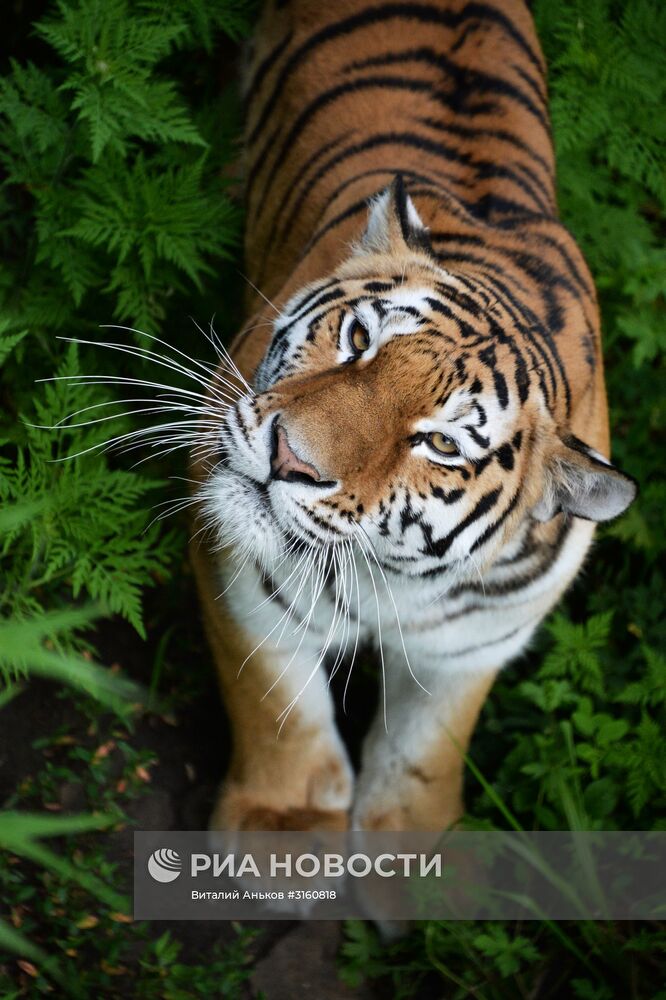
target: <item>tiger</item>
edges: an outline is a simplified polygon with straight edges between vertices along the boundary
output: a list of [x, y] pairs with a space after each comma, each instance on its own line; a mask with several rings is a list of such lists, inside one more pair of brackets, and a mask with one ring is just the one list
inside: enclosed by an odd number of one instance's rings
[[[231, 760], [213, 808], [210, 827], [223, 830], [446, 830], [462, 818], [464, 762], [478, 717], [499, 671], [527, 648], [539, 625], [576, 577], [593, 540], [595, 524], [619, 516], [636, 497], [636, 483], [610, 462], [608, 417], [595, 286], [580, 250], [559, 218], [544, 61], [528, 6], [520, 0], [337, 0], [268, 0], [259, 15], [243, 71], [246, 319], [210, 383], [209, 421], [215, 417], [213, 448], [192, 455], [198, 515], [207, 529], [192, 544], [191, 558], [231, 731]], [[330, 683], [340, 669], [348, 672], [364, 647], [377, 659], [378, 706], [355, 770], [337, 725]]]

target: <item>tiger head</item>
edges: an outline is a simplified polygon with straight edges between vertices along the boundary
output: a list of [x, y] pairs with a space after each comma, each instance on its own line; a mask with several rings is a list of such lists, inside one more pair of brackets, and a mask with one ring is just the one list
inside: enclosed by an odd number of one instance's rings
[[482, 279], [442, 269], [429, 248], [428, 233], [399, 178], [371, 202], [366, 231], [343, 265], [326, 278], [305, 287], [288, 302], [273, 325], [270, 343], [254, 375], [254, 391], [243, 396], [226, 413], [220, 441], [220, 460], [204, 488], [203, 497], [222, 544], [240, 546], [268, 572], [292, 549], [331, 547], [352, 538], [369, 542], [387, 569], [414, 576], [447, 574], [456, 582], [493, 561], [502, 547], [528, 520], [545, 521], [561, 513], [598, 521], [621, 514], [635, 496], [635, 484], [594, 450], [559, 426], [549, 395], [556, 391], [534, 359], [541, 356], [529, 323], [514, 304], [493, 297]]

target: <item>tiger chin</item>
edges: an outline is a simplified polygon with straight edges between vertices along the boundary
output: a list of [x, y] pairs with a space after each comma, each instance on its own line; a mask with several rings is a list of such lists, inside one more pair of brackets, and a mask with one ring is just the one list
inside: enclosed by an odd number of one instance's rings
[[[306, 1], [266, 6], [252, 45], [246, 82], [246, 269], [257, 294], [248, 304], [248, 318], [211, 385], [208, 419], [216, 422], [214, 451], [193, 457], [199, 512], [209, 532], [192, 546], [192, 558], [232, 734], [232, 759], [210, 822], [218, 830], [444, 830], [462, 815], [463, 761], [476, 721], [498, 671], [519, 654], [581, 568], [597, 523], [620, 515], [635, 498], [635, 483], [611, 464], [596, 295], [584, 259], [557, 215], [543, 60], [527, 8], [510, 0], [471, 9], [460, 3], [324, 5]], [[380, 707], [365, 739], [359, 773], [355, 774], [334, 722], [330, 675], [349, 670], [360, 647], [373, 646], [379, 665]]]

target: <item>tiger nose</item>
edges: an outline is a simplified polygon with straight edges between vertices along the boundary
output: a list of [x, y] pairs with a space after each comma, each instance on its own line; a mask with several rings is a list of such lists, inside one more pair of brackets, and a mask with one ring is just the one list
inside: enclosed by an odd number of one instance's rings
[[276, 421], [273, 428], [273, 447], [271, 459], [271, 466], [272, 478], [289, 482], [300, 482], [313, 484], [322, 482], [322, 478], [318, 470], [311, 464], [306, 462], [298, 457], [291, 447], [285, 429]]

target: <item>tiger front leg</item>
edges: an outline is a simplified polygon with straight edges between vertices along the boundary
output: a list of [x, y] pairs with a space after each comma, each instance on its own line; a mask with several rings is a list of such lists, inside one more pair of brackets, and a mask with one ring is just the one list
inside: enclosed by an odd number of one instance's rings
[[[346, 830], [353, 790], [353, 773], [343, 744], [335, 727], [332, 703], [323, 672], [312, 649], [301, 650], [289, 664], [293, 651], [265, 643], [248, 659], [257, 642], [233, 617], [216, 595], [215, 577], [207, 554], [197, 549], [192, 555], [204, 610], [206, 628], [216, 663], [232, 734], [232, 756], [229, 770], [221, 785], [210, 821], [212, 830]], [[284, 711], [297, 695], [301, 694], [285, 718]]]
[[430, 693], [420, 689], [404, 663], [397, 654], [386, 661], [386, 726], [381, 705], [364, 745], [361, 771], [357, 779], [352, 825], [356, 829], [391, 831], [423, 830], [440, 831], [449, 828], [460, 819], [464, 811], [462, 792], [464, 759], [478, 716], [498, 670], [447, 672], [443, 669], [419, 672], [419, 678]]
[[[287, 664], [288, 656], [264, 650], [247, 663], [239, 678], [223, 678], [224, 699], [232, 730], [232, 758], [228, 772], [221, 785], [209, 825], [213, 830], [343, 830], [347, 828], [353, 787], [352, 771], [343, 745], [334, 727], [333, 716], [321, 668], [310, 681], [306, 693], [285, 719], [282, 715], [296, 687], [306, 682], [313, 664], [304, 657], [288, 669], [289, 685], [280, 681], [266, 699], [261, 699]], [[234, 669], [238, 670], [238, 658], [233, 658]]]
[[352, 795], [352, 779], [351, 770], [341, 743], [322, 726], [310, 725], [299, 714], [288, 721], [277, 739], [275, 717], [269, 713], [264, 719], [259, 713], [254, 720], [254, 739], [238, 737], [238, 727], [234, 725], [234, 747], [230, 769], [220, 788], [209, 825], [212, 830], [276, 830], [294, 831], [347, 829]]

